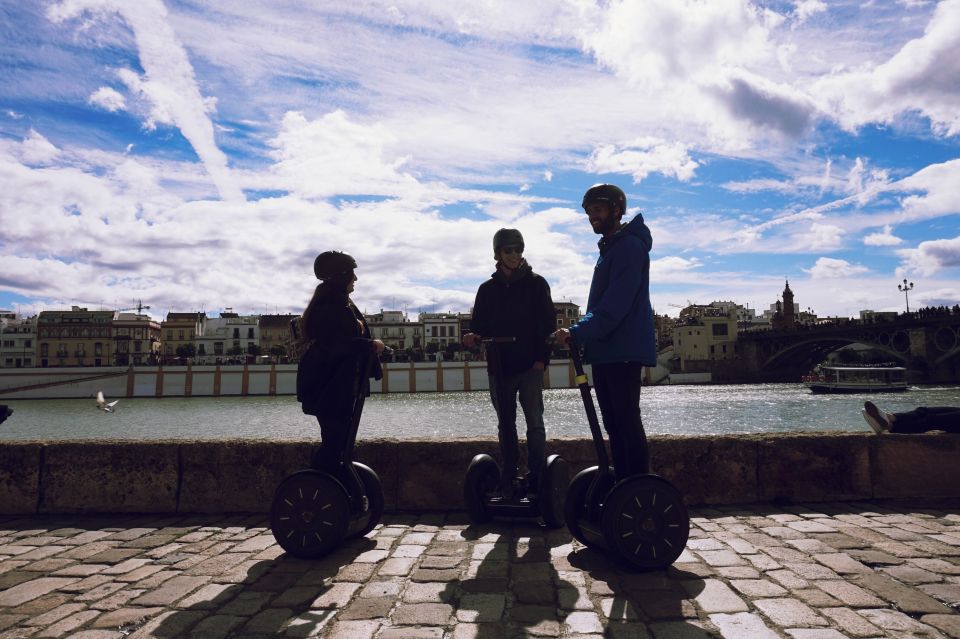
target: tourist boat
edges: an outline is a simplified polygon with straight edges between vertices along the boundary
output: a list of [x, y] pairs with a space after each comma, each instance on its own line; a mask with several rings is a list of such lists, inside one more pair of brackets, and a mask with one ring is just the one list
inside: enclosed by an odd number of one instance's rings
[[818, 366], [814, 373], [803, 378], [803, 383], [814, 393], [865, 393], [906, 391], [908, 387], [905, 378], [906, 369], [902, 367], [854, 367]]

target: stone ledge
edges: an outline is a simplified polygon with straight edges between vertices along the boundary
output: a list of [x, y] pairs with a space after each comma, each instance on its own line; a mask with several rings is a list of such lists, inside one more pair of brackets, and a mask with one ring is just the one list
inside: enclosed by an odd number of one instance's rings
[[[231, 440], [0, 442], [0, 514], [64, 513], [185, 513], [268, 512], [275, 488], [285, 475], [306, 467], [317, 440], [287, 441]], [[760, 501], [805, 502], [883, 498], [960, 498], [960, 436], [941, 433], [921, 435], [883, 435], [835, 432], [678, 437], [658, 436], [649, 438], [654, 471], [675, 483], [690, 505], [749, 503]], [[498, 457], [495, 438], [448, 441], [433, 439], [410, 440], [366, 439], [357, 444], [356, 458], [375, 469], [383, 481], [387, 511], [447, 511], [461, 507], [463, 474], [472, 456], [483, 451]], [[588, 438], [563, 438], [549, 442], [547, 451], [561, 454], [575, 471], [595, 463], [593, 445]]]

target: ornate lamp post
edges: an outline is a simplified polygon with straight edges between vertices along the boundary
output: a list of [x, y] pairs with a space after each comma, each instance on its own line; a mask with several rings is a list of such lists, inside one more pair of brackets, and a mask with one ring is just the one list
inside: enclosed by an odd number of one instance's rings
[[904, 292], [906, 304], [906, 313], [909, 314], [909, 305], [908, 292], [914, 288], [914, 283], [910, 282], [908, 286], [908, 281], [905, 277], [902, 284], [898, 284], [898, 291]]

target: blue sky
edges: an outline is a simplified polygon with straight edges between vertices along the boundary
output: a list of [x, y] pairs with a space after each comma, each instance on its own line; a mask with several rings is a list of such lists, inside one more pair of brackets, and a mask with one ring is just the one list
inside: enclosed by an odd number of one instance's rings
[[498, 227], [519, 227], [526, 239], [528, 261], [550, 282], [555, 298], [585, 302], [597, 242], [579, 208], [582, 192], [597, 181], [614, 182], [627, 192], [631, 216], [641, 212], [654, 235], [651, 294], [657, 312], [675, 315], [685, 303], [733, 300], [761, 310], [774, 303], [788, 278], [798, 303], [822, 316], [904, 308], [898, 282], [912, 280], [911, 307], [960, 303], [960, 0], [890, 0], [749, 2], [745, 0], [551, 0], [523, 2], [205, 2], [86, 0], [0, 2], [0, 307], [28, 313], [60, 307], [127, 308], [142, 300], [157, 318], [170, 311], [300, 312], [315, 286], [310, 266], [317, 252], [335, 248], [352, 253], [360, 264], [355, 300], [364, 310], [467, 311], [480, 282], [493, 270], [491, 238]]

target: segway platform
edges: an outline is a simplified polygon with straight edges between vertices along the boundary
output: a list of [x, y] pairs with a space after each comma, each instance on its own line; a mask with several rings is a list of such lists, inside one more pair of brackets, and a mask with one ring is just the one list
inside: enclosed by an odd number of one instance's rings
[[354, 448], [365, 397], [362, 391], [362, 383], [369, 375], [370, 358], [365, 358], [357, 367], [357, 378], [347, 446], [339, 463], [330, 467], [321, 467], [317, 460], [312, 461], [312, 468], [294, 473], [283, 480], [276, 490], [271, 509], [270, 521], [273, 534], [277, 542], [286, 552], [301, 558], [314, 559], [327, 555], [346, 538], [364, 536], [379, 524], [384, 508], [384, 498], [380, 478], [370, 467], [352, 460], [352, 452]]
[[[569, 465], [563, 458], [556, 454], [548, 456], [538, 478], [536, 490], [532, 490], [525, 482], [503, 481], [500, 465], [489, 454], [477, 454], [468, 466], [464, 482], [464, 503], [471, 521], [475, 524], [485, 523], [494, 518], [541, 518], [547, 527], [558, 528], [564, 526], [564, 500], [570, 477]], [[497, 387], [493, 390], [500, 398], [496, 405], [502, 405], [507, 400], [499, 383], [503, 379], [499, 349], [502, 344], [516, 341], [514, 337], [495, 337], [482, 340], [488, 347]], [[505, 495], [502, 491], [504, 486], [513, 487], [512, 494]], [[508, 401], [516, 401], [511, 396]]]
[[572, 481], [566, 495], [564, 511], [568, 529], [573, 537], [587, 546], [605, 550], [635, 569], [652, 570], [665, 568], [674, 563], [683, 551], [689, 536], [689, 516], [681, 494], [668, 480], [653, 474], [639, 474], [617, 481], [609, 464], [604, 441], [587, 379], [575, 344], [571, 342], [571, 354], [577, 375], [576, 379], [588, 418], [599, 464], [581, 471]]

